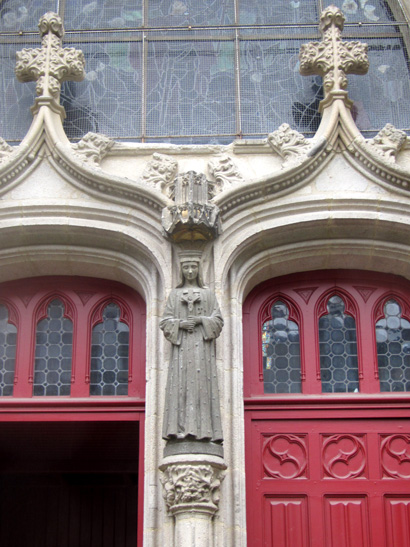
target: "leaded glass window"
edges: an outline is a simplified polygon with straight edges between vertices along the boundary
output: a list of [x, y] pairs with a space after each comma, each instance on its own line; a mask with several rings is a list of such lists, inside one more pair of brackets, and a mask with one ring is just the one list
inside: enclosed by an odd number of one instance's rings
[[392, 299], [387, 301], [384, 307], [384, 317], [376, 322], [376, 339], [377, 347], [378, 369], [380, 384], [380, 391], [385, 392], [391, 392], [410, 391], [410, 322], [406, 319], [402, 317], [402, 312], [400, 304], [396, 300]]
[[16, 346], [17, 330], [16, 326], [9, 322], [9, 313], [7, 307], [4, 305], [0, 305], [0, 396], [12, 396], [13, 394], [14, 377], [15, 369]]
[[55, 299], [50, 302], [47, 312], [47, 317], [38, 322], [36, 332], [35, 362], [34, 367], [33, 395], [38, 396], [53, 396], [70, 395], [72, 358], [73, 325], [71, 320], [65, 316], [65, 308], [63, 303], [60, 299]]
[[91, 359], [90, 390], [90, 395], [128, 395], [129, 343], [129, 327], [124, 322], [120, 321], [121, 312], [119, 306], [114, 303], [110, 303], [105, 307], [102, 317], [102, 322], [97, 324], [93, 329], [92, 336]]
[[323, 96], [322, 79], [316, 76], [302, 77], [299, 73], [298, 53], [302, 43], [320, 39], [318, 24], [321, 8], [335, 2], [346, 14], [345, 38], [366, 41], [369, 45], [370, 70], [367, 76], [349, 76], [349, 95], [354, 101], [352, 112], [358, 126], [367, 136], [372, 136], [388, 122], [410, 132], [410, 67], [407, 51], [410, 46], [409, 28], [397, 0], [303, 0], [151, 0], [26, 0], [8, 0], [0, 3], [0, 104], [1, 136], [12, 142], [23, 139], [31, 121], [30, 107], [35, 97], [35, 83], [19, 84], [14, 77], [15, 51], [38, 46], [39, 40], [36, 30], [39, 17], [47, 11], [59, 11], [66, 29], [65, 45], [83, 49], [86, 59], [86, 79], [82, 82], [65, 82], [62, 88], [61, 101], [67, 112], [65, 128], [70, 139], [79, 139], [88, 131], [104, 133], [112, 138], [148, 142], [202, 143], [207, 142], [227, 144], [236, 138], [263, 138], [285, 121], [308, 136], [316, 132], [320, 119], [318, 107]]
[[300, 343], [299, 336], [299, 329], [297, 323], [289, 319], [289, 308], [283, 301], [277, 301], [271, 308], [272, 319], [267, 321], [263, 324], [262, 331], [263, 375], [265, 393], [297, 393], [301, 392]]
[[349, 315], [345, 314], [345, 305], [341, 297], [334, 294], [327, 302], [327, 309], [328, 313], [319, 319], [319, 331], [320, 365], [322, 388], [322, 392], [326, 393], [359, 392], [357, 344], [355, 319]]

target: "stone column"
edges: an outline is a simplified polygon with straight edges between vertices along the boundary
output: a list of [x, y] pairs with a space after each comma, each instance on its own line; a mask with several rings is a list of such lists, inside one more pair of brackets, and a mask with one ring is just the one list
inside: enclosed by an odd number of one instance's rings
[[163, 473], [162, 480], [164, 497], [168, 510], [175, 518], [175, 525], [173, 543], [174, 547], [214, 547], [212, 520], [218, 509], [220, 489], [226, 467], [222, 458], [215, 456], [186, 454], [165, 457], [160, 469]]

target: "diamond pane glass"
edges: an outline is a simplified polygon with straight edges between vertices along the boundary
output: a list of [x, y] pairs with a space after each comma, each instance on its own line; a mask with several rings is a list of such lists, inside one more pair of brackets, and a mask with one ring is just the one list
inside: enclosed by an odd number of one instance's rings
[[8, 321], [9, 318], [7, 306], [0, 305], [0, 396], [13, 396], [13, 391], [15, 367], [17, 332], [16, 327]]
[[65, 82], [62, 87], [61, 104], [65, 107], [67, 116], [64, 126], [69, 138], [80, 138], [90, 131], [104, 134], [113, 138], [121, 136], [130, 138], [141, 134], [141, 91], [142, 87], [141, 78], [141, 56], [142, 48], [139, 33], [134, 40], [127, 39], [123, 36], [121, 40], [112, 35], [104, 35], [105, 41], [99, 42], [76, 43], [72, 42], [68, 45], [81, 49], [86, 57], [86, 79], [82, 82]]
[[299, 330], [298, 325], [293, 321], [289, 320], [289, 311], [287, 305], [281, 301], [277, 301], [272, 308], [272, 319], [264, 323], [262, 327], [262, 344], [264, 387], [264, 393], [301, 393], [301, 388], [300, 353]]
[[202, 41], [174, 40], [168, 39], [159, 41], [151, 41], [148, 46], [147, 93], [147, 136], [189, 135], [235, 134], [235, 111], [234, 43], [229, 41]]
[[129, 348], [129, 327], [124, 323], [120, 321], [120, 309], [115, 303], [111, 303], [104, 308], [103, 317], [103, 322], [98, 324], [93, 328], [91, 354], [90, 395], [128, 395], [128, 372], [129, 366], [128, 362]]
[[73, 325], [71, 320], [64, 317], [64, 305], [60, 300], [56, 299], [49, 304], [47, 317], [38, 323], [36, 333], [35, 363], [34, 368], [33, 396], [55, 396], [70, 395], [71, 385], [72, 352], [73, 330]]
[[394, 300], [389, 300], [384, 307], [384, 318], [380, 319], [376, 324], [376, 337], [378, 361], [378, 367], [380, 383], [380, 391], [385, 392], [397, 392], [410, 391], [410, 322], [402, 317], [400, 305]]
[[64, 24], [66, 29], [86, 29], [111, 28], [115, 29], [120, 28], [132, 28], [141, 27], [143, 20], [142, 0], [100, 0], [96, 1], [84, 0], [67, 0], [64, 17]]
[[57, 12], [57, 0], [4, 0], [0, 2], [0, 31], [23, 31], [32, 30], [36, 31], [40, 17], [49, 11]]
[[345, 307], [343, 300], [339, 296], [335, 295], [329, 299], [327, 304], [328, 314], [319, 318], [319, 335], [320, 361], [322, 388], [323, 393], [359, 392], [356, 327], [354, 318], [344, 313]]
[[148, 0], [148, 15], [149, 25], [157, 27], [191, 26], [206, 26], [229, 25], [234, 23], [234, 0]]

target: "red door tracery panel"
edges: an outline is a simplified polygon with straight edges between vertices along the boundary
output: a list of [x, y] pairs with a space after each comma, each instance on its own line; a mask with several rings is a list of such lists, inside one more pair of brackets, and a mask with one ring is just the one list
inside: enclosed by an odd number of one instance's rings
[[[365, 547], [410, 547], [410, 392], [407, 356], [410, 352], [409, 306], [410, 298], [410, 283], [398, 277], [351, 271], [325, 271], [271, 280], [252, 290], [244, 305], [244, 371], [248, 541], [249, 547]], [[300, 381], [292, 372], [295, 366], [296, 343], [300, 343]]]

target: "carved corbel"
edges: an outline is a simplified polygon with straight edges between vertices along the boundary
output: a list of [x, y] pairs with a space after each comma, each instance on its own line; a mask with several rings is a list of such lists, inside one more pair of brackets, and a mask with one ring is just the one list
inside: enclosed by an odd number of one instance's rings
[[366, 144], [385, 161], [389, 163], [395, 163], [397, 154], [403, 149], [407, 139], [407, 136], [405, 132], [397, 129], [391, 124], [386, 124], [384, 128], [372, 139], [366, 141]]
[[177, 174], [178, 162], [168, 155], [158, 153], [154, 153], [152, 159], [147, 164], [142, 175], [142, 179], [149, 185], [155, 188], [159, 188], [164, 195], [173, 200], [175, 196], [175, 178]]
[[101, 161], [113, 146], [115, 141], [105, 135], [89, 132], [77, 143], [72, 145], [73, 150], [77, 156], [81, 157], [82, 161], [89, 163], [97, 167]]
[[213, 193], [215, 195], [230, 187], [232, 185], [243, 182], [243, 177], [231, 157], [227, 154], [223, 154], [210, 159], [208, 166], [211, 175], [215, 178], [216, 182], [214, 186]]
[[272, 149], [284, 159], [282, 166], [286, 167], [297, 164], [302, 162], [312, 147], [312, 143], [307, 140], [304, 135], [293, 129], [286, 123], [284, 123], [275, 131], [269, 134], [267, 140]]

